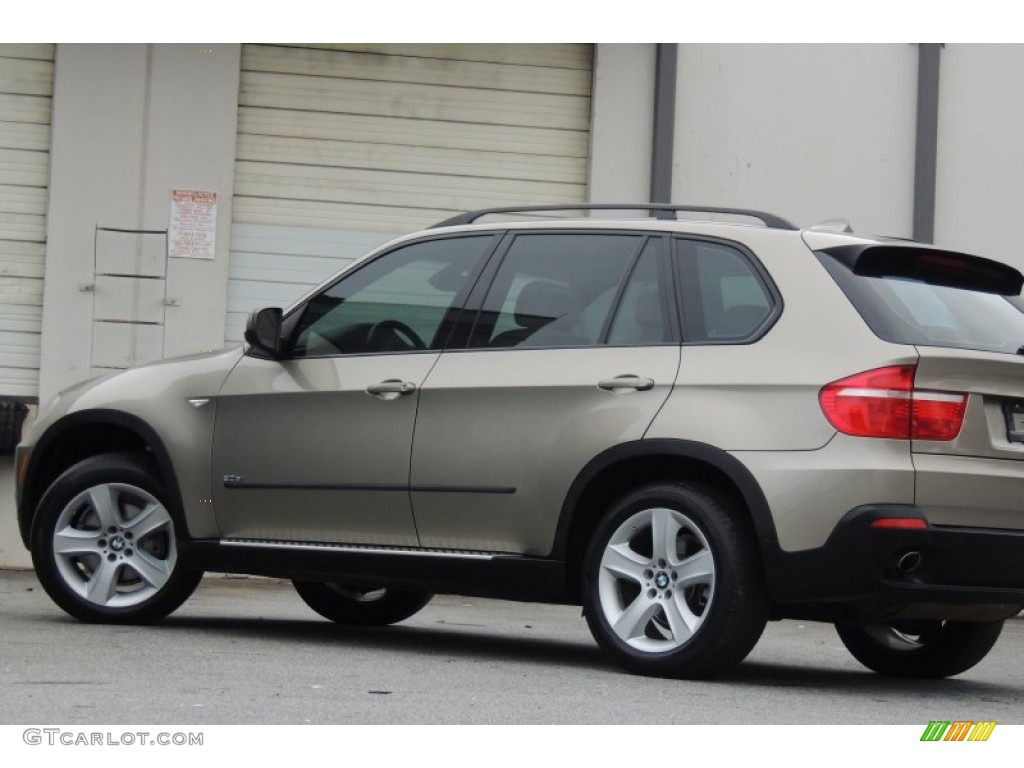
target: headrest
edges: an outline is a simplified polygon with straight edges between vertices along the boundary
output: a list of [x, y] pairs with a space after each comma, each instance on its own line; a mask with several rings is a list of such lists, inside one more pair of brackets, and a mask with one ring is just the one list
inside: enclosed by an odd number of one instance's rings
[[524, 286], [518, 295], [515, 308], [515, 321], [520, 326], [528, 328], [537, 329], [578, 309], [578, 298], [567, 286], [541, 281], [535, 281]]
[[663, 327], [662, 308], [657, 285], [649, 285], [640, 289], [635, 308], [635, 320], [638, 325], [646, 329], [659, 329]]

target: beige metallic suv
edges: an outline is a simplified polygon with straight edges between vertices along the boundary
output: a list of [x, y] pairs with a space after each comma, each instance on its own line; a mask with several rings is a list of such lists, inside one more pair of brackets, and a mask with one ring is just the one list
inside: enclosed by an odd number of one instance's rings
[[561, 207], [475, 212], [381, 246], [290, 307], [253, 313], [244, 348], [156, 363], [66, 389], [43, 410], [17, 458], [19, 524], [43, 586], [60, 608], [85, 621], [144, 622], [161, 619], [188, 598], [205, 570], [287, 577], [315, 612], [344, 624], [389, 624], [410, 617], [437, 592], [581, 605], [597, 642], [624, 667], [645, 674], [697, 678], [722, 674], [744, 659], [771, 618], [830, 621], [855, 657], [880, 674], [931, 678], [959, 674], [982, 659], [1024, 599], [1024, 315], [1018, 308], [1023, 276], [1005, 264], [916, 243], [797, 228], [774, 216], [753, 211], [629, 205], [630, 218], [563, 218]]

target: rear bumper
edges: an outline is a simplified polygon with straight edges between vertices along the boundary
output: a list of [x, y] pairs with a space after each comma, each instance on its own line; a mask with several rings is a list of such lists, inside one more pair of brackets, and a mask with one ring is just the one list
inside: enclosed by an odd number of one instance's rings
[[[769, 588], [778, 603], [859, 604], [876, 612], [912, 611], [912, 606], [990, 606], [992, 613], [999, 613], [1002, 605], [1009, 616], [1024, 607], [1024, 532], [932, 525], [920, 509], [909, 505], [871, 505], [851, 510], [840, 521], [822, 548], [787, 553], [777, 548], [765, 554]], [[922, 519], [925, 529], [873, 528], [872, 523], [882, 518]], [[952, 619], [957, 611], [946, 611]]]

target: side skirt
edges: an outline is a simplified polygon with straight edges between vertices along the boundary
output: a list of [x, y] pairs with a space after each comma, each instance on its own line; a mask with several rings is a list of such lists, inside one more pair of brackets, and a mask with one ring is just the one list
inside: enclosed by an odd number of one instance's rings
[[298, 580], [343, 582], [349, 584], [532, 602], [571, 603], [566, 587], [565, 563], [557, 560], [505, 554], [355, 545], [345, 545], [239, 539], [179, 541], [179, 556], [186, 567], [206, 571], [240, 573]]

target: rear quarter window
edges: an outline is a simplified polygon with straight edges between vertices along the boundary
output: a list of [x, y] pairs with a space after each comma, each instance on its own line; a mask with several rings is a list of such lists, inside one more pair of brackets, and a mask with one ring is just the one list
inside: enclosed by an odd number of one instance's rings
[[686, 341], [692, 343], [737, 343], [752, 340], [762, 330], [773, 315], [776, 303], [768, 286], [750, 258], [736, 247], [726, 243], [685, 239], [679, 238], [676, 242], [676, 254], [684, 319], [686, 323]]

